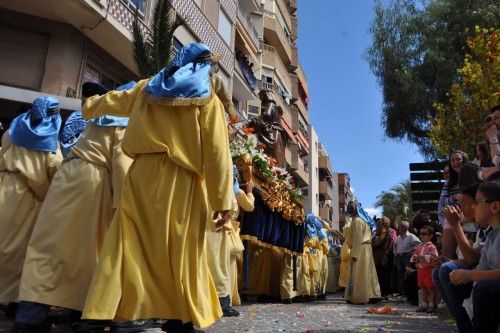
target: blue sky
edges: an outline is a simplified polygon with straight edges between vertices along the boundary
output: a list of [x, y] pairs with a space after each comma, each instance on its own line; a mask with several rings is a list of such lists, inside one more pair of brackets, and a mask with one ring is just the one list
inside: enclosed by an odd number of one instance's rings
[[[365, 50], [371, 43], [369, 27], [374, 15], [373, 6], [375, 1], [361, 0], [300, 0], [297, 11], [299, 28], [298, 46], [300, 62], [307, 76], [310, 95], [309, 113], [312, 123], [329, 153], [335, 172], [349, 172], [354, 193], [365, 209], [372, 208], [378, 194], [409, 178], [409, 162], [422, 162], [422, 158], [415, 147], [406, 142], [396, 142], [385, 137], [383, 129], [380, 124], [382, 109], [382, 93], [366, 61], [362, 58]], [[375, 210], [369, 209], [370, 214]]]

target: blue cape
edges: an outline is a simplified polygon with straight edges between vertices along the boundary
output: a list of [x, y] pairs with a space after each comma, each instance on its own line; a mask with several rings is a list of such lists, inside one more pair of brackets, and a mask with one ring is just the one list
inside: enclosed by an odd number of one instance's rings
[[357, 208], [358, 216], [364, 220], [370, 227], [372, 231], [375, 230], [376, 226], [376, 224], [370, 216], [366, 212], [362, 207], [360, 203], [358, 203]]
[[[93, 122], [95, 125], [103, 127], [126, 127], [128, 124], [128, 117], [119, 117], [107, 115], [105, 115], [94, 119]], [[135, 81], [132, 81], [128, 83], [118, 87], [114, 90], [120, 91], [127, 90], [129, 90], [135, 87], [136, 83]]]
[[[145, 89], [146, 93], [154, 97], [163, 98], [185, 98], [208, 97], [210, 94], [210, 73], [211, 65], [210, 61], [194, 62], [199, 56], [206, 53], [210, 53], [210, 49], [205, 45], [201, 43], [193, 43], [185, 46], [179, 51], [169, 65], [150, 79]], [[171, 69], [177, 69], [173, 75], [168, 76]]]
[[60, 106], [59, 102], [56, 98], [47, 96], [35, 98], [30, 109], [26, 112], [18, 116], [12, 122], [8, 132], [14, 144], [30, 149], [38, 151], [51, 152], [56, 152], [58, 145], [58, 135], [62, 120], [59, 112]]
[[81, 136], [87, 124], [86, 120], [83, 119], [81, 111], [75, 111], [67, 118], [63, 128], [59, 135], [59, 139], [63, 156], [66, 157], [72, 147], [76, 144], [78, 140]]

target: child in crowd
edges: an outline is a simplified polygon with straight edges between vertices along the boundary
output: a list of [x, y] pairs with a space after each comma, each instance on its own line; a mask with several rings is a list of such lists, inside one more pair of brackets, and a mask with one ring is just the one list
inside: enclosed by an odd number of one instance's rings
[[434, 312], [435, 308], [435, 295], [436, 297], [435, 287], [432, 280], [432, 269], [437, 265], [438, 252], [436, 247], [431, 241], [434, 235], [434, 231], [432, 227], [428, 226], [423, 226], [420, 230], [420, 238], [422, 242], [421, 244], [417, 246], [411, 258], [411, 261], [416, 263], [418, 278], [418, 285], [422, 292], [422, 303], [416, 312]]

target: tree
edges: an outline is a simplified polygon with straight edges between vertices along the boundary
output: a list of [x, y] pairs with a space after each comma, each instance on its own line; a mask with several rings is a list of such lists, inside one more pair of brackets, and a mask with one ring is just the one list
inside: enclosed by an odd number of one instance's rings
[[378, 80], [383, 92], [383, 110], [381, 122], [387, 137], [398, 140], [406, 140], [417, 145], [425, 157], [432, 158], [437, 155], [429, 137], [430, 121], [435, 115], [434, 102], [445, 103], [447, 99], [446, 95], [450, 88], [458, 79], [456, 69], [462, 67], [466, 48], [466, 41], [473, 33], [475, 25], [496, 28], [500, 25], [500, 6], [497, 0], [392, 0], [385, 8], [379, 0], [375, 6], [375, 19], [370, 29], [373, 39], [372, 44], [365, 53], [365, 57]]
[[465, 55], [464, 66], [457, 70], [460, 78], [459, 82], [452, 85], [447, 103], [435, 103], [436, 117], [431, 125], [430, 137], [438, 152], [444, 156], [454, 149], [464, 150], [474, 157], [474, 148], [476, 143], [484, 140], [483, 120], [489, 113], [489, 109], [498, 104], [499, 94], [498, 88], [500, 84], [500, 29], [481, 29], [476, 25], [475, 30], [476, 35], [467, 41], [469, 52]]
[[168, 0], [157, 0], [154, 10], [153, 16], [150, 25], [150, 33], [145, 35], [142, 33], [138, 10], [136, 10], [133, 26], [133, 46], [134, 58], [136, 62], [140, 78], [148, 78], [154, 75], [164, 68], [170, 63], [172, 56], [172, 48], [174, 31], [185, 22], [179, 17], [175, 15], [171, 2]]
[[392, 187], [390, 191], [383, 191], [377, 196], [377, 200], [375, 203], [375, 207], [381, 207], [383, 211], [383, 215], [388, 217], [392, 222], [397, 223], [403, 220], [410, 220], [412, 212], [411, 204], [411, 184], [409, 180], [403, 182]]

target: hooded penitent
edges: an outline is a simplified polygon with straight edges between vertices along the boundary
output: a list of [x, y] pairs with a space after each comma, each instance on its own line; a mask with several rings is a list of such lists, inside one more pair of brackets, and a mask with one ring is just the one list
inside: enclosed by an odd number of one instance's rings
[[14, 144], [30, 149], [38, 151], [53, 152], [57, 151], [58, 137], [62, 120], [59, 113], [60, 107], [59, 101], [56, 98], [48, 96], [43, 96], [35, 99], [30, 109], [26, 112], [20, 115], [13, 120], [8, 132]]
[[81, 111], [74, 111], [66, 120], [63, 128], [60, 132], [59, 136], [59, 140], [61, 148], [61, 151], [64, 157], [68, 154], [71, 148], [77, 143], [83, 132], [85, 128], [87, 123], [85, 119], [83, 119]]
[[159, 98], [194, 98], [207, 97], [211, 94], [210, 87], [211, 56], [212, 56], [210, 49], [206, 45], [199, 43], [194, 43], [188, 45], [180, 50], [176, 55], [169, 66], [160, 71], [159, 73], [150, 79], [145, 89], [147, 93], [151, 96]]

